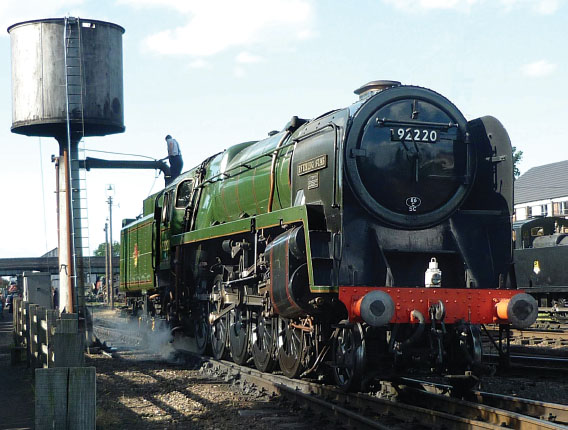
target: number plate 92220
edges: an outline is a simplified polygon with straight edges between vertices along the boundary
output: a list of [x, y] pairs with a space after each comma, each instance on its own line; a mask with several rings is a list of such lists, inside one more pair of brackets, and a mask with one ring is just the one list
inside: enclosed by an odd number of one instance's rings
[[435, 130], [431, 130], [419, 128], [406, 128], [401, 127], [397, 128], [390, 128], [391, 140], [394, 141], [422, 142], [427, 143], [433, 143], [437, 142], [438, 138], [438, 132]]

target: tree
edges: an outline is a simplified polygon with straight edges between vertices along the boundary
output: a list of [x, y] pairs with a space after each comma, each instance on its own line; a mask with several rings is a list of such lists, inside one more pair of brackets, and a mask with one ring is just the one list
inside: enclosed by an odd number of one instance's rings
[[523, 155], [523, 151], [517, 151], [516, 147], [514, 146], [512, 147], [513, 161], [513, 167], [514, 177], [515, 179], [519, 177], [520, 175], [520, 171], [518, 165], [522, 160]]
[[[102, 242], [104, 243], [99, 244], [99, 245], [96, 250], [94, 250], [93, 254], [94, 256], [103, 257], [105, 256], [105, 253], [106, 243]], [[119, 256], [120, 252], [120, 247], [119, 242], [114, 241], [112, 248], [112, 255], [115, 256]]]

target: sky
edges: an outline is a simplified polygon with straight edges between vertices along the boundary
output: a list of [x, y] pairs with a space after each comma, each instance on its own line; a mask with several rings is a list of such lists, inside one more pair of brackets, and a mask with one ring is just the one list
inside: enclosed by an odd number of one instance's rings
[[[535, 166], [568, 159], [565, 140], [568, 91], [567, 79], [568, 0], [231, 0], [2, 0], [0, 7], [0, 28], [26, 20], [69, 16], [113, 22], [125, 28], [123, 39], [125, 133], [82, 140], [88, 156], [112, 159], [141, 159], [94, 152], [103, 151], [140, 155], [157, 159], [167, 156], [164, 136], [169, 133], [179, 141], [186, 171], [213, 154], [242, 141], [263, 139], [270, 130], [280, 130], [293, 115], [311, 119], [333, 109], [348, 106], [358, 98], [352, 92], [370, 80], [385, 79], [430, 88], [448, 97], [470, 120], [487, 114], [497, 117], [508, 131], [514, 146], [523, 151], [521, 173]], [[50, 156], [59, 152], [55, 139], [21, 136], [10, 132], [12, 121], [10, 38], [6, 31], [0, 32], [0, 141], [3, 148], [0, 171], [0, 258], [39, 256], [57, 246], [55, 191], [55, 169]], [[122, 218], [133, 218], [141, 213], [143, 199], [163, 187], [163, 177], [152, 170], [92, 170], [87, 173], [88, 241], [91, 251], [105, 240], [104, 227], [108, 217], [107, 187], [113, 185], [113, 240], [118, 240]]]

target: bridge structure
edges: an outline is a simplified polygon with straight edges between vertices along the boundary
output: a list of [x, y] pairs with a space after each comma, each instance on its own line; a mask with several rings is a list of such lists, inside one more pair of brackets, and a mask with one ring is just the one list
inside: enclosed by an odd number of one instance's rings
[[[58, 256], [43, 256], [41, 257], [13, 258], [0, 258], [0, 276], [15, 276], [20, 275], [24, 272], [29, 271], [37, 271], [56, 275], [60, 274]], [[98, 257], [93, 256], [89, 257], [84, 257], [84, 269], [86, 274], [90, 273], [93, 280], [93, 276], [101, 276], [105, 274], [105, 257]], [[119, 257], [113, 257], [112, 266], [114, 275], [119, 274]]]

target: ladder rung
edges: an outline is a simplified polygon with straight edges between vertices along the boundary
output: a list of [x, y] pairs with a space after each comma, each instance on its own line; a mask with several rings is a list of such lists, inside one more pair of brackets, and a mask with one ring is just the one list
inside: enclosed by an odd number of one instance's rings
[[76, 86], [82, 89], [82, 83], [81, 76], [77, 75], [68, 75], [67, 77], [67, 81], [68, 87], [71, 86]]
[[67, 55], [66, 58], [67, 63], [67, 67], [79, 67], [81, 64], [80, 59], [78, 55]]
[[76, 65], [74, 66], [69, 66], [68, 64], [67, 69], [67, 75], [70, 76], [80, 76], [80, 67]]

